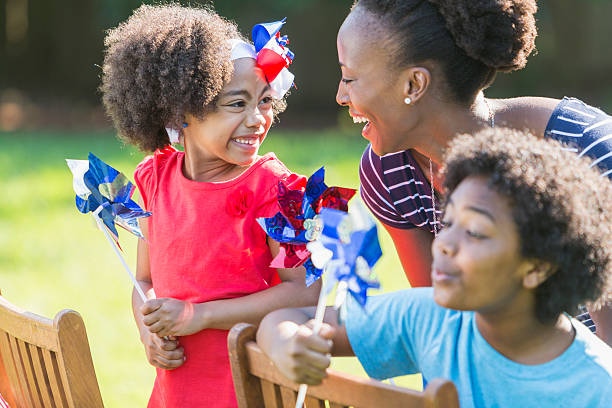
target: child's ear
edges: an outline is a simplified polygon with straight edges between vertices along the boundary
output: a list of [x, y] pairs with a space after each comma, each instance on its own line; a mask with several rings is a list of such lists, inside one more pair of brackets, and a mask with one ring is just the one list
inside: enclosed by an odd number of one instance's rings
[[554, 265], [548, 262], [540, 260], [527, 261], [527, 263], [525, 266], [525, 272], [523, 276], [523, 286], [528, 289], [535, 289], [547, 279], [554, 273], [556, 269]]

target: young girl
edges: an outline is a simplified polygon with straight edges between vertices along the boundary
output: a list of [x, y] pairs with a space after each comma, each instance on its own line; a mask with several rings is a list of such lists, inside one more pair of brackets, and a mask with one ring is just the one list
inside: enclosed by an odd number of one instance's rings
[[[134, 316], [150, 363], [157, 368], [157, 376], [148, 407], [228, 407], [236, 405], [226, 346], [227, 329], [238, 322], [258, 323], [265, 314], [280, 307], [316, 304], [318, 286], [305, 288], [305, 269], [271, 269], [269, 264], [278, 251], [278, 243], [268, 239], [255, 220], [259, 217], [271, 217], [278, 211], [277, 196], [279, 181], [292, 189], [305, 184], [305, 178], [291, 172], [271, 153], [258, 157], [258, 151], [283, 100], [275, 100], [270, 86], [253, 58], [252, 46], [242, 41], [235, 26], [209, 10], [169, 5], [159, 7], [142, 6], [125, 22], [107, 34], [102, 88], [104, 103], [120, 134], [126, 141], [154, 154], [145, 158], [137, 167], [135, 177], [145, 208], [153, 213], [142, 228], [147, 239], [139, 241], [137, 279], [152, 299], [143, 304], [139, 296], [133, 295]], [[186, 150], [182, 153], [171, 147], [168, 133], [180, 137]]]
[[433, 242], [432, 288], [409, 289], [370, 298], [365, 312], [355, 303], [348, 304], [346, 326], [340, 328], [332, 311], [325, 316], [327, 322], [319, 337], [304, 325], [314, 313], [309, 309], [289, 309], [273, 312], [262, 321], [257, 337], [259, 344], [285, 374], [295, 382], [319, 384], [329, 363], [328, 352], [338, 355], [356, 355], [370, 376], [380, 379], [421, 372], [426, 380], [442, 377], [452, 380], [457, 387], [461, 407], [609, 407], [612, 400], [612, 350], [581, 323], [567, 315], [583, 302], [609, 299], [612, 267], [612, 186], [584, 159], [562, 150], [555, 143], [516, 131], [498, 129], [456, 139], [448, 152], [445, 182], [448, 198], [442, 220], [443, 228]]

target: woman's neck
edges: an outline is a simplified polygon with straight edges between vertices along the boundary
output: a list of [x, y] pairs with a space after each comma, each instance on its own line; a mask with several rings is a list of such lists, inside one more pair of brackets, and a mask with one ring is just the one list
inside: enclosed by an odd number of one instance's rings
[[548, 362], [562, 354], [572, 344], [575, 334], [569, 318], [562, 314], [555, 321], [548, 323], [542, 323], [536, 318], [532, 306], [522, 308], [508, 308], [502, 311], [484, 313], [476, 311], [476, 322], [479, 332], [491, 347], [509, 359], [521, 364], [532, 365]]
[[495, 115], [490, 109], [491, 104], [485, 98], [481, 91], [469, 107], [437, 101], [433, 101], [425, 108], [428, 112], [424, 113], [428, 119], [422, 122], [421, 130], [416, 130], [423, 136], [410, 139], [419, 141], [414, 149], [438, 165], [442, 165], [444, 152], [448, 145], [457, 135], [467, 133], [472, 134], [491, 126], [491, 117]]
[[429, 162], [431, 159], [434, 176], [433, 178], [436, 191], [441, 189], [441, 181], [436, 176], [442, 163], [445, 150], [455, 136], [466, 133], [472, 134], [491, 126], [491, 120], [494, 115], [493, 106], [487, 101], [481, 91], [469, 108], [462, 106], [437, 101], [434, 105], [426, 107], [428, 120], [423, 123], [420, 130], [415, 130], [421, 135], [410, 139], [420, 141], [413, 148], [417, 153], [414, 157], [428, 180], [432, 179]]

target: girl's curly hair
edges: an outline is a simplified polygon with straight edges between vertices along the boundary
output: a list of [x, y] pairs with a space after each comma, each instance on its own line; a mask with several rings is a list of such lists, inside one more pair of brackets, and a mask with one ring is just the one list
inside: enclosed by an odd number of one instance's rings
[[[118, 130], [120, 137], [146, 151], [152, 151], [170, 144], [165, 127], [182, 128], [185, 112], [203, 118], [206, 112], [214, 110], [217, 98], [224, 85], [230, 80], [233, 70], [228, 39], [237, 38], [242, 39], [235, 24], [224, 19], [210, 9], [184, 7], [177, 4], [169, 4], [158, 6], [141, 5], [124, 23], [109, 31], [106, 37], [101, 89], [105, 108]], [[275, 114], [284, 108], [284, 101], [275, 101]]]
[[491, 189], [505, 197], [510, 201], [521, 244], [521, 256], [550, 262], [555, 268], [554, 273], [535, 290], [536, 302], [536, 314], [540, 321], [549, 321], [557, 317], [562, 312], [574, 313], [579, 305], [585, 302], [593, 302], [594, 306], [599, 306], [612, 298], [612, 184], [602, 177], [596, 169], [590, 167], [590, 160], [563, 149], [559, 143], [552, 140], [540, 139], [526, 132], [499, 128], [486, 130], [474, 135], [462, 135], [452, 141], [445, 158], [444, 185], [448, 197], [465, 178], [472, 176], [485, 176]]
[[401, 68], [415, 63], [434, 62], [440, 67], [445, 77], [445, 83], [454, 99], [460, 103], [469, 103], [480, 89], [487, 87], [493, 80], [497, 71], [507, 72], [523, 68], [529, 55], [534, 51], [537, 33], [534, 14], [537, 10], [536, 0], [357, 0], [353, 8], [361, 8], [377, 16], [393, 40], [396, 66]]

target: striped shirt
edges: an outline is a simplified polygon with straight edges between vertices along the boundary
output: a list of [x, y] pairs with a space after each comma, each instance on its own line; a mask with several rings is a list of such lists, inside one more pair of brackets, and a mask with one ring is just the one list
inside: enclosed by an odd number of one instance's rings
[[8, 404], [1, 394], [0, 395], [0, 408], [10, 408]]
[[[421, 228], [434, 233], [434, 222], [432, 200], [432, 188], [413, 156], [411, 150], [407, 150], [380, 156], [376, 155], [369, 144], [362, 157], [360, 165], [360, 193], [362, 199], [374, 215], [382, 222], [393, 227], [404, 229]], [[440, 210], [436, 209], [436, 222], [439, 223]]]
[[[381, 222], [392, 227], [403, 229], [419, 228], [433, 232], [434, 221], [431, 195], [432, 191], [431, 185], [414, 159], [412, 151], [407, 150], [380, 156], [376, 155], [369, 144], [363, 153], [360, 165], [360, 192], [362, 199], [371, 211]], [[562, 149], [574, 151], [580, 156], [589, 156], [592, 160], [592, 166], [599, 166], [603, 176], [612, 179], [612, 117], [600, 110], [590, 106], [577, 99], [566, 97], [558, 104], [550, 118], [544, 135], [564, 143]], [[440, 210], [436, 209], [436, 223], [440, 218]]]
[[586, 326], [594, 333], [596, 332], [596, 326], [591, 317], [590, 314], [585, 306], [581, 305], [579, 308], [578, 313], [575, 317], [575, 318]]

